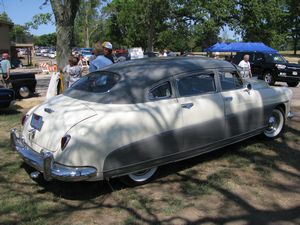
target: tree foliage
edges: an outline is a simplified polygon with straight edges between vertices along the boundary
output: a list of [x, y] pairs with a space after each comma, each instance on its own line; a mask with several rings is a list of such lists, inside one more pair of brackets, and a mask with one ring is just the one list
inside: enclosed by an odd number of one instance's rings
[[2, 12], [1, 14], [0, 12], [0, 20], [12, 23], [12, 20], [11, 20], [6, 12]]
[[74, 35], [75, 42], [76, 46], [89, 47], [90, 47], [91, 43], [97, 42], [98, 37], [103, 38], [104, 30], [104, 19], [101, 12], [101, 0], [81, 0], [80, 3], [79, 9], [75, 20]]
[[38, 46], [54, 46], [56, 45], [57, 37], [56, 33], [49, 33], [51, 34], [46, 34], [38, 36], [35, 36], [34, 39], [34, 44]]

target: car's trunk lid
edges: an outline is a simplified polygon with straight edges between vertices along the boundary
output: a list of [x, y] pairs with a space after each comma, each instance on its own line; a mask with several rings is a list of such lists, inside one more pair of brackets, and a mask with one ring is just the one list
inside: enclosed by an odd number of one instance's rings
[[[67, 131], [80, 122], [91, 117], [96, 115], [96, 112], [89, 107], [82, 101], [70, 98], [62, 95], [52, 99], [36, 108], [33, 113], [28, 119], [24, 127], [23, 135], [27, 144], [31, 145], [35, 150], [39, 151], [43, 149], [53, 151], [57, 151], [60, 147], [61, 138], [65, 135]], [[38, 150], [36, 146], [40, 146]]]

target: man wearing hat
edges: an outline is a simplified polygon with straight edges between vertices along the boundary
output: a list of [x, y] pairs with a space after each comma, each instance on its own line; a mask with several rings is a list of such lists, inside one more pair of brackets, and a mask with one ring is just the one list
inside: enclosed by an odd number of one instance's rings
[[98, 42], [95, 44], [94, 51], [94, 55], [97, 57], [94, 60], [90, 61], [89, 70], [89, 72], [93, 72], [98, 70], [102, 68], [111, 64], [112, 64], [112, 61], [103, 55], [105, 50], [104, 51], [103, 43], [102, 46], [100, 42]]
[[9, 60], [9, 56], [8, 53], [3, 53], [2, 55], [2, 59], [0, 63], [0, 79], [3, 83], [6, 88], [8, 83], [9, 82], [10, 72], [11, 65]]
[[111, 43], [107, 41], [103, 42], [102, 46], [103, 48], [104, 56], [112, 61], [112, 63], [114, 63], [114, 59], [112, 53], [112, 51], [113, 47]]

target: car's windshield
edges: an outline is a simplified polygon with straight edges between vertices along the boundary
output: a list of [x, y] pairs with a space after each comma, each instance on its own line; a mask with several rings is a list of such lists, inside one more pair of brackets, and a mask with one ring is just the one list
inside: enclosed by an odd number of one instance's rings
[[108, 72], [102, 71], [97, 71], [83, 77], [71, 86], [70, 91], [75, 90], [94, 93], [103, 93], [107, 92], [120, 80], [120, 76], [116, 74]]
[[266, 60], [267, 62], [278, 63], [285, 63], [287, 62], [285, 58], [281, 55], [276, 53], [270, 53], [266, 54]]

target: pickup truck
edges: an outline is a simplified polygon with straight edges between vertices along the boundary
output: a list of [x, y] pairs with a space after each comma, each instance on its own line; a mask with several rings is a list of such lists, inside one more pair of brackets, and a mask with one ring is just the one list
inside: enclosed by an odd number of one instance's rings
[[299, 84], [300, 80], [300, 64], [295, 64], [289, 63], [283, 56], [277, 53], [250, 52], [238, 52], [234, 58], [232, 62], [238, 65], [243, 58], [246, 53], [251, 57], [249, 59], [253, 76], [257, 76], [260, 79], [264, 80], [270, 85], [274, 85], [276, 81], [285, 82], [291, 87], [295, 87]]
[[10, 77], [9, 88], [13, 89], [15, 93], [17, 98], [27, 98], [31, 96], [31, 95], [35, 93], [36, 85], [37, 82], [35, 77], [35, 73], [29, 72], [26, 73], [22, 72], [11, 72]]

